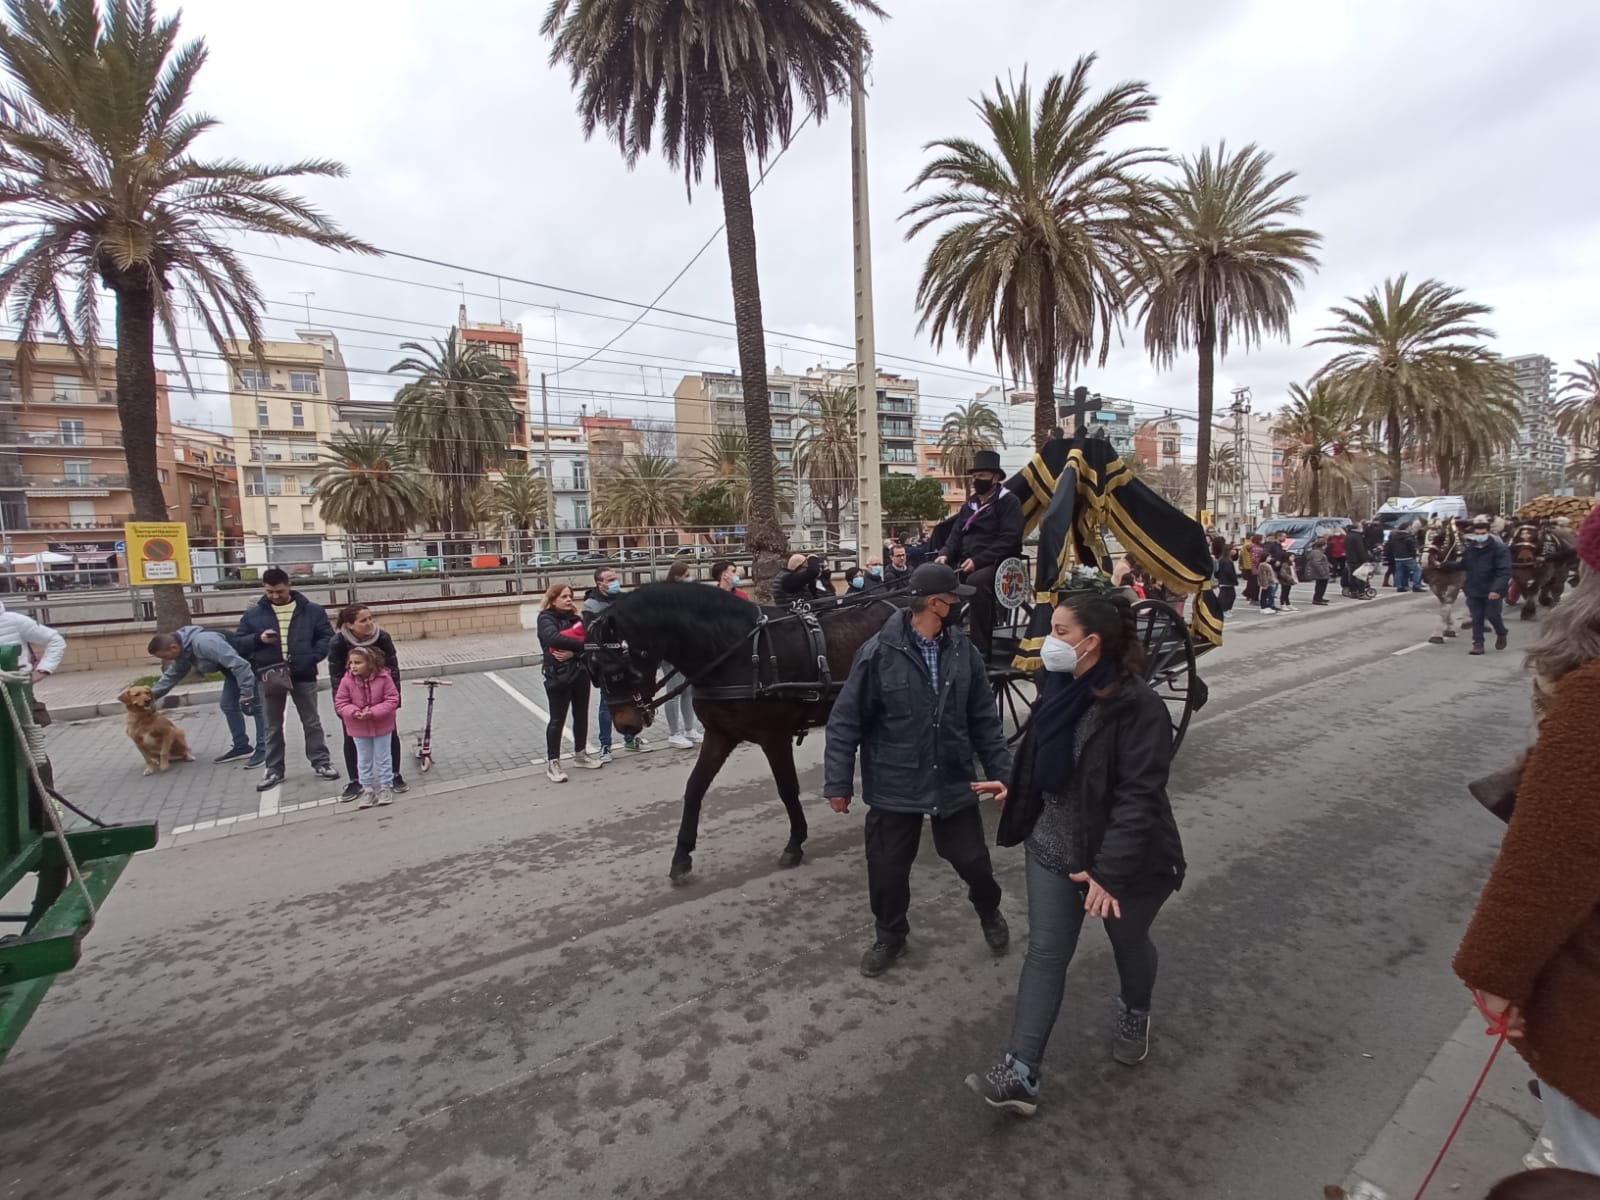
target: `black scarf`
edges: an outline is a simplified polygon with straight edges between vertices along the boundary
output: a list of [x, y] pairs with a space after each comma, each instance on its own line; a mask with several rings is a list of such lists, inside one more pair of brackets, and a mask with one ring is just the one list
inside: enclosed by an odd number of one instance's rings
[[1047, 674], [1032, 721], [1035, 744], [1033, 783], [1041, 792], [1062, 790], [1073, 767], [1075, 734], [1078, 723], [1096, 700], [1096, 690], [1104, 687], [1111, 677], [1110, 664], [1102, 660], [1080, 677], [1062, 672]]

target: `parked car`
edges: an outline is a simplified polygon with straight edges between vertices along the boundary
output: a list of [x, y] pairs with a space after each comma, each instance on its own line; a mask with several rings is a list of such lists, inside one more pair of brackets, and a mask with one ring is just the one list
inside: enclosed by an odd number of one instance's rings
[[543, 569], [554, 565], [554, 560], [549, 554], [539, 553], [523, 558], [523, 568]]
[[1317, 537], [1325, 537], [1345, 528], [1349, 523], [1345, 517], [1290, 517], [1269, 519], [1257, 527], [1254, 532], [1266, 535], [1282, 532], [1288, 535], [1284, 547], [1295, 556], [1297, 568], [1303, 576], [1305, 552]]
[[588, 554], [585, 552], [570, 552], [560, 556], [558, 560], [560, 564], [568, 565], [575, 564], [580, 564], [588, 560]]

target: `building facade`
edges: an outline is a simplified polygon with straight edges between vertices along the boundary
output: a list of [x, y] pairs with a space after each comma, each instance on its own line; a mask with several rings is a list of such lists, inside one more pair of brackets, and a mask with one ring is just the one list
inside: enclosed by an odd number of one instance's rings
[[[593, 544], [590, 447], [583, 426], [549, 426], [550, 468], [553, 473], [556, 529], [554, 539], [546, 532], [539, 536], [537, 543], [539, 553], [556, 556], [590, 549]], [[531, 428], [528, 439], [529, 470], [534, 475], [543, 479], [546, 472], [544, 426], [540, 424]]]
[[1182, 435], [1181, 425], [1176, 419], [1164, 419], [1143, 422], [1134, 430], [1132, 441], [1134, 457], [1147, 468], [1156, 469], [1181, 464]]
[[1518, 393], [1519, 423], [1516, 467], [1559, 482], [1564, 475], [1567, 459], [1567, 444], [1556, 432], [1554, 419], [1557, 365], [1545, 355], [1526, 355], [1508, 359]]
[[220, 562], [232, 562], [232, 556], [244, 549], [244, 531], [240, 503], [237, 465], [231, 437], [217, 432], [173, 422], [173, 449], [178, 495], [178, 510], [171, 514], [174, 520], [183, 519], [187, 525], [192, 550], [217, 552]]
[[457, 324], [449, 333], [449, 342], [453, 347], [463, 343], [482, 346], [489, 350], [516, 379], [511, 395], [516, 413], [515, 426], [505, 452], [505, 461], [527, 461], [531, 418], [529, 403], [529, 369], [523, 350], [523, 332], [520, 324], [469, 321], [465, 304], [459, 307]]
[[[26, 378], [17, 368], [17, 343], [0, 340], [0, 537], [8, 560], [43, 553], [72, 558], [52, 574], [69, 578], [90, 573], [99, 578], [124, 569], [123, 526], [133, 515], [121, 422], [116, 408], [115, 351], [102, 348], [93, 371], [85, 371], [67, 346], [57, 342], [41, 342]], [[166, 376], [157, 371], [156, 452], [159, 478], [170, 515], [180, 508]]]
[[923, 430], [919, 442], [919, 474], [924, 478], [932, 478], [940, 484], [948, 515], [957, 512], [967, 499], [967, 480], [945, 470], [940, 450], [941, 434], [936, 430]]

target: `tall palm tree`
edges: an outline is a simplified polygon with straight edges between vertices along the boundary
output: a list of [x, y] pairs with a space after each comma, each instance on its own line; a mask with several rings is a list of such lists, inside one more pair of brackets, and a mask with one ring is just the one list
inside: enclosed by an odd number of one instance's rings
[[1005, 445], [1003, 425], [997, 413], [987, 405], [975, 400], [959, 407], [946, 416], [941, 427], [939, 446], [941, 469], [947, 474], [963, 478], [970, 471], [975, 454], [980, 450], [992, 450]]
[[753, 465], [748, 543], [755, 556], [755, 576], [763, 585], [777, 573], [785, 543], [779, 520], [775, 481], [767, 466], [774, 462], [761, 302], [747, 152], [765, 164], [775, 145], [787, 145], [794, 127], [794, 92], [819, 121], [825, 116], [829, 100], [842, 94], [851, 80], [853, 62], [867, 51], [867, 36], [854, 14], [884, 15], [874, 0], [714, 0], [668, 0], [642, 5], [633, 0], [551, 0], [541, 31], [552, 39], [551, 61], [568, 64], [586, 137], [603, 128], [615, 140], [630, 168], [651, 149], [658, 132], [668, 163], [683, 170], [688, 191], [700, 182], [709, 151], [722, 196], [746, 422]]
[[548, 480], [531, 472], [526, 461], [512, 461], [505, 465], [499, 478], [490, 481], [485, 489], [484, 508], [490, 517], [517, 531], [519, 538], [544, 525], [548, 517], [550, 494]]
[[857, 415], [855, 394], [851, 389], [833, 388], [812, 394], [795, 429], [794, 465], [798, 477], [806, 482], [811, 499], [819, 510], [830, 547], [839, 545], [842, 515], [848, 504], [855, 498], [857, 474]]
[[1225, 492], [1236, 497], [1238, 483], [1242, 474], [1235, 459], [1234, 446], [1224, 443], [1214, 447], [1211, 455], [1209, 470], [1210, 484], [1216, 494]]
[[1231, 339], [1248, 349], [1267, 335], [1280, 334], [1287, 340], [1295, 290], [1303, 282], [1303, 269], [1319, 265], [1313, 252], [1322, 239], [1315, 231], [1284, 225], [1284, 219], [1299, 216], [1304, 197], [1283, 192], [1296, 176], [1291, 172], [1269, 176], [1272, 156], [1250, 145], [1231, 155], [1222, 142], [1214, 155], [1209, 147], [1181, 161], [1181, 179], [1161, 187], [1163, 213], [1159, 254], [1145, 281], [1139, 319], [1144, 323], [1146, 348], [1159, 368], [1172, 365], [1179, 352], [1193, 348], [1198, 354], [1197, 508], [1207, 508], [1216, 359], [1227, 354]]
[[1519, 407], [1507, 376], [1505, 389], [1486, 392], [1465, 388], [1455, 392], [1448, 403], [1431, 407], [1417, 424], [1416, 436], [1419, 458], [1433, 466], [1439, 478], [1440, 493], [1451, 494], [1458, 480], [1472, 477], [1484, 464], [1515, 449], [1521, 420]]
[[[101, 337], [98, 286], [112, 293], [116, 335], [116, 392], [135, 518], [162, 522], [168, 515], [156, 458], [157, 393], [155, 325], [177, 352], [175, 296], [196, 312], [221, 353], [235, 337], [259, 347], [262, 294], [227, 240], [236, 232], [260, 232], [335, 248], [369, 251], [279, 181], [302, 176], [343, 176], [345, 168], [330, 160], [308, 160], [276, 167], [194, 157], [196, 142], [219, 123], [188, 108], [191, 88], [208, 55], [203, 38], [179, 45], [177, 17], [159, 20], [146, 0], [7, 0], [0, 26], [0, 62], [10, 82], [0, 106], [0, 304], [8, 301], [19, 326], [19, 369], [26, 377], [41, 334], [60, 333], [91, 378], [97, 377]], [[189, 615], [181, 586], [156, 587], [157, 622], [165, 630], [187, 623]]]
[[[727, 499], [738, 508], [740, 520], [748, 524], [751, 516], [751, 481], [749, 447], [746, 429], [735, 426], [724, 426], [717, 428], [700, 447], [696, 457], [701, 476], [724, 488]], [[772, 465], [775, 495], [780, 515], [791, 515], [794, 505], [794, 478], [789, 466], [775, 461]]]
[[[1286, 476], [1295, 476], [1310, 516], [1326, 515], [1324, 500], [1346, 497], [1354, 474], [1355, 453], [1361, 448], [1356, 411], [1348, 398], [1328, 380], [1318, 380], [1308, 388], [1297, 383], [1289, 385], [1290, 400], [1274, 425], [1274, 435], [1283, 442], [1283, 467]], [[1337, 480], [1340, 486], [1324, 486]]]
[[1142, 82], [1127, 80], [1091, 97], [1087, 78], [1096, 56], [1081, 56], [1068, 76], [1052, 75], [1036, 103], [1026, 78], [975, 102], [988, 144], [952, 137], [925, 146], [938, 154], [914, 179], [912, 189], [934, 182], [942, 189], [914, 203], [902, 216], [911, 220], [907, 241], [934, 225], [943, 225], [927, 257], [918, 286], [919, 332], [926, 328], [936, 349], [949, 335], [973, 358], [986, 340], [1016, 376], [1031, 370], [1035, 397], [1035, 440], [1041, 446], [1058, 422], [1054, 386], [1058, 366], [1107, 360], [1112, 326], [1120, 320], [1127, 301], [1126, 280], [1143, 257], [1156, 217], [1153, 188], [1139, 170], [1164, 158], [1156, 149], [1109, 150], [1105, 142], [1124, 127], [1146, 121], [1157, 99]]
[[594, 517], [597, 525], [620, 532], [641, 529], [648, 530], [653, 539], [660, 537], [666, 527], [681, 522], [691, 485], [674, 460], [654, 455], [637, 455], [626, 458], [618, 468], [596, 482]]
[[1600, 486], [1600, 354], [1592, 361], [1576, 360], [1573, 369], [1562, 373], [1562, 384], [1558, 390], [1555, 420], [1557, 431], [1569, 441], [1573, 455], [1568, 469]]
[[1385, 441], [1389, 495], [1399, 495], [1407, 440], [1416, 454], [1425, 450], [1434, 409], [1475, 401], [1509, 400], [1515, 393], [1511, 369], [1480, 343], [1496, 335], [1478, 321], [1492, 311], [1488, 306], [1461, 299], [1461, 290], [1430, 279], [1409, 289], [1404, 273], [1362, 297], [1331, 309], [1338, 322], [1319, 331], [1325, 334], [1310, 343], [1345, 347], [1316, 376], [1336, 383], [1352, 405], [1360, 422]]
[[322, 519], [358, 537], [383, 541], [403, 540], [408, 531], [427, 514], [431, 501], [430, 478], [409, 460], [406, 449], [387, 429], [362, 430], [331, 438], [324, 446], [324, 467], [312, 478]]
[[395, 393], [394, 426], [415, 460], [438, 476], [449, 534], [467, 532], [470, 522], [469, 501], [491, 468], [500, 465], [516, 425], [516, 404], [511, 396], [517, 379], [484, 344], [456, 340], [428, 345], [405, 341], [401, 347], [414, 353], [390, 368], [391, 373], [410, 373], [416, 377]]

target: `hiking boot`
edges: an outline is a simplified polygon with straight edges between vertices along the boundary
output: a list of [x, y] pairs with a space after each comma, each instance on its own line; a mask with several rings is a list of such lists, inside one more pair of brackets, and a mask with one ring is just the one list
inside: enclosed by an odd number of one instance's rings
[[573, 756], [572, 762], [574, 767], [584, 769], [599, 769], [602, 764], [600, 760], [593, 757], [585, 750], [579, 750]]
[[264, 774], [262, 779], [256, 786], [257, 792], [264, 792], [282, 784], [284, 777], [282, 773], [269, 771]]
[[992, 951], [997, 955], [1004, 953], [1009, 944], [1009, 927], [1002, 914], [997, 910], [986, 917], [979, 918], [986, 942]]
[[1485, 649], [1483, 643], [1474, 643], [1468, 654], [1475, 656], [1479, 656], [1485, 654]]
[[1137, 1065], [1147, 1057], [1149, 1050], [1150, 1015], [1146, 1013], [1137, 1013], [1124, 1009], [1119, 1016], [1113, 1046], [1113, 1056], [1116, 1061], [1125, 1065]]
[[1502, 650], [1508, 647], [1508, 634], [1502, 633], [1497, 635], [1495, 646], [1496, 650]]
[[340, 796], [341, 801], [346, 802], [358, 799], [363, 794], [363, 788], [359, 781], [352, 779], [343, 790]]
[[889, 944], [877, 941], [863, 956], [860, 965], [861, 974], [868, 977], [874, 977], [880, 974], [905, 953], [905, 942]]
[[1432, 636], [1428, 640], [1429, 644], [1440, 645], [1444, 645], [1445, 637], [1442, 635], [1437, 634]]
[[247, 744], [241, 747], [233, 747], [223, 754], [214, 759], [214, 763], [227, 763], [250, 758], [255, 752], [252, 746]]
[[564, 783], [568, 781], [568, 775], [562, 769], [559, 759], [552, 759], [547, 762], [546, 769], [546, 775], [548, 780], [553, 783]]
[[1008, 1054], [1006, 1059], [994, 1065], [981, 1075], [969, 1074], [964, 1081], [967, 1088], [982, 1098], [990, 1107], [1028, 1116], [1034, 1115], [1037, 1109], [1038, 1084], [1025, 1080]]
[[360, 794], [360, 802], [358, 805], [358, 810], [366, 810], [375, 806], [378, 801], [378, 796], [375, 790], [368, 788], [362, 790]]

